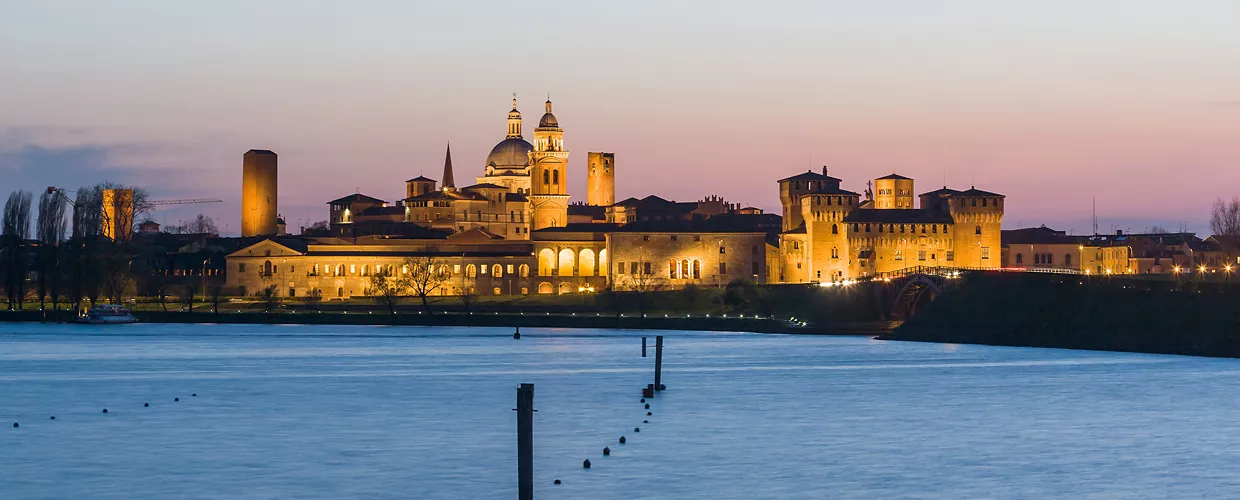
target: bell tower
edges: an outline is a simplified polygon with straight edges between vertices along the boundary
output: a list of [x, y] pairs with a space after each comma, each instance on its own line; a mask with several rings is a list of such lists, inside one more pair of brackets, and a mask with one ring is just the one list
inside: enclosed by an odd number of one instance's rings
[[587, 204], [593, 206], [609, 206], [615, 204], [615, 164], [614, 153], [600, 152], [588, 152], [587, 189]]
[[533, 150], [529, 154], [531, 169], [531, 191], [530, 198], [534, 230], [550, 227], [564, 227], [567, 223], [567, 209], [569, 202], [569, 196], [567, 192], [567, 160], [570, 152], [564, 148], [563, 131], [552, 111], [552, 104], [549, 98], [545, 104], [546, 111], [534, 132]]

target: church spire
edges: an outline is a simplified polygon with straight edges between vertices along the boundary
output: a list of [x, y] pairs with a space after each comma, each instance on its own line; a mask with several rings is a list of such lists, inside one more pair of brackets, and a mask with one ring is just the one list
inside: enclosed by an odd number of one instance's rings
[[521, 124], [522, 126], [521, 113], [517, 110], [516, 99], [516, 93], [514, 93], [512, 103], [513, 106], [508, 115], [508, 129], [506, 138], [513, 139], [521, 139], [522, 137]]
[[447, 147], [446, 155], [445, 159], [444, 170], [441, 187], [445, 190], [451, 189], [455, 189], [453, 175], [450, 147], [450, 142]]

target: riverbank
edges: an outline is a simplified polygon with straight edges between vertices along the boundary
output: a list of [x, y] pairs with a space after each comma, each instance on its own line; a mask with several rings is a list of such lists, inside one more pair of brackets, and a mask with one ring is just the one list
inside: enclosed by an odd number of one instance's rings
[[1240, 358], [1240, 290], [1232, 283], [1185, 283], [1073, 276], [1000, 274], [973, 274], [897, 328], [878, 338], [893, 340], [1075, 349]]
[[[158, 311], [135, 311], [135, 316], [143, 323], [288, 324], [323, 325], [461, 326], [490, 327], [534, 327], [709, 331], [828, 335], [879, 335], [890, 332], [897, 323], [877, 321], [858, 321], [815, 323], [798, 326], [778, 319], [747, 317], [663, 316], [618, 316], [601, 314], [568, 314], [452, 313], [424, 314], [412, 313], [390, 314], [373, 311], [352, 312], [340, 311], [277, 312], [271, 313], [243, 311], [215, 314], [208, 310], [200, 312]], [[37, 311], [1, 311], [0, 321], [39, 322], [58, 322], [56, 317], [45, 317]], [[61, 322], [68, 322], [73, 319], [62, 311]]]

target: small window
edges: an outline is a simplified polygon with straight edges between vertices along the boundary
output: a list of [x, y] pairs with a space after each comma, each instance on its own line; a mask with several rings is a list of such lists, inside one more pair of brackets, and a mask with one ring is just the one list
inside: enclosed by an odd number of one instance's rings
[[625, 262], [623, 261], [618, 261], [617, 264], [617, 274], [625, 274], [626, 267], [625, 266]]
[[981, 247], [981, 259], [984, 260], [988, 260], [990, 257], [990, 248], [988, 247]]
[[240, 263], [238, 266], [238, 270], [241, 274], [242, 273], [246, 272], [246, 264], [244, 263]]
[[727, 274], [727, 271], [726, 262], [720, 262], [719, 265], [719, 274]]
[[1019, 253], [1017, 253], [1015, 257], [1015, 262], [1018, 266], [1023, 264], [1023, 254]]
[[925, 261], [926, 259], [926, 254], [927, 254], [925, 250], [919, 250], [918, 253], [918, 260], [921, 261]]
[[726, 253], [725, 248], [726, 247], [720, 246], [719, 249], [719, 254], [724, 254]]
[[643, 235], [642, 239], [644, 240], [642, 241], [649, 241], [649, 236], [647, 235]]
[[670, 238], [671, 241], [676, 241], [677, 239], [677, 235], [671, 235]]
[[832, 234], [839, 234], [839, 229], [838, 224], [833, 224], [832, 227]]
[[946, 260], [950, 262], [950, 261], [954, 261], [954, 251], [950, 250], [946, 252]]
[[903, 257], [902, 250], [895, 250], [894, 253], [894, 260], [898, 261], [902, 261]]
[[694, 235], [693, 237], [693, 241], [697, 242], [701, 240], [701, 239], [700, 235]]
[[638, 274], [638, 262], [631, 262], [630, 265], [630, 274]]
[[649, 275], [652, 274], [652, 263], [650, 262], [645, 262], [643, 268], [643, 274]]
[[978, 226], [975, 226], [975, 235], [981, 235], [982, 233], [982, 229], [980, 225], [976, 225]]
[[288, 290], [288, 296], [291, 297], [296, 297], [296, 289], [292, 287], [291, 286]]

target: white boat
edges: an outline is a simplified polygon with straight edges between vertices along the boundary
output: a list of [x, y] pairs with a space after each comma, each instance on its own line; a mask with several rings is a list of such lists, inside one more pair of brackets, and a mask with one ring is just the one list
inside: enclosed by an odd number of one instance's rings
[[133, 316], [129, 310], [120, 305], [112, 304], [100, 304], [92, 307], [83, 315], [77, 320], [81, 323], [96, 324], [115, 324], [136, 323], [137, 319]]

